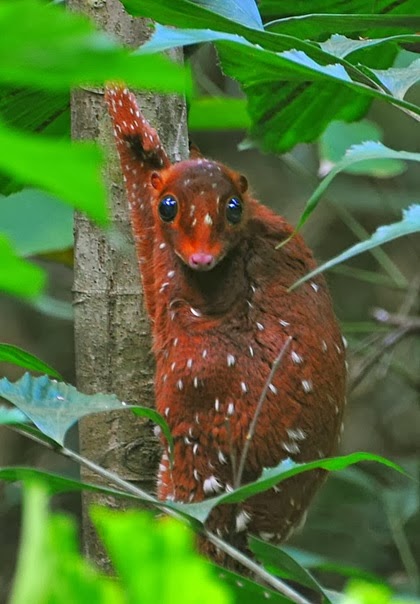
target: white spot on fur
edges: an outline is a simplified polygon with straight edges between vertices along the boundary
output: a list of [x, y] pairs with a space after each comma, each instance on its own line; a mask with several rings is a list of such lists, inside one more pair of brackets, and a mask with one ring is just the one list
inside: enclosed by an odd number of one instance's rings
[[309, 380], [302, 380], [301, 384], [305, 393], [308, 393], [312, 392], [313, 388], [313, 385], [311, 381]]
[[204, 219], [204, 224], [211, 225], [213, 224], [213, 221], [210, 215], [210, 214], [207, 213]]
[[245, 510], [241, 510], [236, 516], [236, 532], [241, 532], [245, 530], [251, 519], [251, 515], [246, 511]]
[[245, 382], [241, 382], [241, 389], [243, 393], [247, 393], [248, 391], [248, 387], [246, 383]]
[[220, 449], [218, 452], [218, 459], [221, 464], [223, 464], [227, 463], [227, 460], [224, 454]]
[[286, 431], [288, 435], [291, 439], [298, 440], [304, 440], [307, 436], [307, 435], [304, 430], [300, 429], [287, 429]]
[[215, 405], [215, 409], [218, 413], [220, 409], [220, 403], [219, 398], [216, 398], [215, 400], [214, 407]]
[[258, 322], [256, 323], [258, 330], [263, 331], [264, 329], [264, 325], [262, 323]]
[[177, 388], [181, 391], [183, 388], [183, 384], [182, 380], [178, 380], [177, 384]]
[[230, 354], [228, 354], [227, 357], [227, 366], [229, 367], [235, 365], [236, 360], [234, 355]]
[[300, 452], [300, 448], [295, 442], [291, 442], [287, 443], [285, 442], [281, 445], [284, 450], [290, 454], [296, 454]]
[[301, 364], [303, 361], [303, 357], [294, 351], [292, 351], [291, 354], [291, 358], [294, 364]]
[[270, 391], [275, 394], [277, 394], [278, 393], [278, 389], [271, 383], [270, 382], [269, 387]]
[[227, 411], [227, 415], [232, 416], [234, 412], [234, 406], [233, 402], [230, 402], [228, 405]]
[[203, 487], [203, 491], [206, 493], [215, 493], [219, 492], [222, 488], [222, 485], [220, 481], [213, 475], [208, 478], [204, 480]]

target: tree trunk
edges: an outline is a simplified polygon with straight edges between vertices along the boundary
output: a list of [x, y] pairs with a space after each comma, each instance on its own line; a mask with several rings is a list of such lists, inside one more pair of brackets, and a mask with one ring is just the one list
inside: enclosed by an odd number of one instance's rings
[[[86, 393], [113, 392], [122, 400], [143, 405], [153, 405], [153, 376], [154, 366], [150, 351], [150, 331], [145, 311], [124, 191], [110, 126], [104, 107], [102, 90], [90, 88], [74, 92], [72, 99], [72, 136], [76, 139], [98, 140], [106, 149], [109, 157], [104, 176], [108, 186], [112, 235], [106, 235], [79, 213], [75, 218], [75, 278], [74, 285], [76, 372], [78, 389]], [[147, 490], [153, 491], [160, 450], [149, 422], [134, 417], [130, 411], [89, 416], [80, 423], [80, 442], [81, 454]], [[160, 97], [150, 94], [142, 94], [139, 103], [146, 116], [158, 129], [166, 148], [176, 160], [186, 156], [187, 145], [184, 101], [178, 97]], [[136, 47], [145, 41], [151, 32], [146, 21], [129, 17], [118, 0], [94, 2], [90, 0], [70, 0], [71, 9], [88, 15], [103, 29], [115, 36], [124, 44]], [[89, 519], [88, 508], [93, 502], [113, 508], [125, 506], [125, 502], [101, 495], [85, 493], [83, 499], [83, 528], [85, 552], [102, 570], [108, 571], [109, 563]], [[99, 477], [83, 468], [82, 479], [98, 483]]]

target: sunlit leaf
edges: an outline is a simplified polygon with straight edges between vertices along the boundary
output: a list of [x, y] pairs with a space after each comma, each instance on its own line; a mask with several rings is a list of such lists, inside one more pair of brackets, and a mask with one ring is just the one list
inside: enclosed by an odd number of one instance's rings
[[46, 280], [45, 272], [40, 268], [16, 255], [9, 241], [4, 236], [0, 234], [0, 291], [10, 294], [22, 297], [33, 298], [39, 295], [43, 290]]
[[204, 97], [191, 100], [189, 109], [188, 120], [189, 130], [214, 130], [218, 129], [222, 130], [233, 129], [247, 129], [251, 124], [249, 116], [247, 112], [245, 99], [222, 97]]
[[67, 604], [71, 602], [94, 602], [98, 604], [121, 604], [126, 601], [120, 588], [113, 579], [102, 575], [81, 555], [77, 539], [77, 528], [74, 521], [68, 516], [49, 513], [48, 508], [47, 492], [41, 483], [32, 483], [25, 487], [23, 524], [21, 542], [17, 570], [10, 600], [11, 604], [19, 604], [49, 602], [57, 604]]
[[[196, 553], [193, 542], [193, 535], [186, 527], [171, 519], [152, 520], [150, 514], [133, 510], [117, 513], [95, 507], [92, 512], [93, 521], [109, 553], [129, 601], [145, 604], [168, 604], [177, 601], [187, 604], [228, 604], [232, 599], [228, 587], [217, 581], [213, 569], [207, 561]], [[132, 572], [135, 565], [136, 572]]]
[[46, 363], [42, 361], [35, 356], [18, 347], [8, 344], [0, 343], [0, 362], [7, 362], [31, 370], [43, 373], [58, 378], [62, 377], [58, 372]]
[[105, 80], [122, 80], [133, 86], [149, 88], [162, 91], [182, 92], [191, 85], [187, 69], [161, 56], [140, 57], [131, 55], [130, 51], [119, 45], [102, 31], [96, 30], [91, 22], [83, 16], [48, 3], [34, 0], [0, 2], [0, 29], [2, 33], [0, 40], [0, 79], [9, 85], [33, 86], [58, 90], [67, 90], [71, 87], [86, 83], [102, 85]]
[[321, 265], [316, 269], [294, 283], [291, 289], [295, 288], [316, 275], [327, 270], [336, 265], [346, 261], [351, 258], [364, 252], [393, 240], [402, 236], [420, 232], [420, 204], [410, 206], [408, 209], [403, 211], [403, 217], [401, 221], [392, 224], [379, 227], [371, 237], [366, 241], [361, 242], [349, 248], [345, 251], [334, 258]]
[[102, 155], [98, 147], [91, 143], [79, 143], [38, 136], [31, 134], [25, 134], [7, 129], [0, 124], [0, 146], [3, 150], [0, 156], [0, 169], [20, 180], [41, 187], [69, 204], [73, 207], [85, 212], [99, 223], [104, 224], [107, 218], [105, 186], [101, 177]]

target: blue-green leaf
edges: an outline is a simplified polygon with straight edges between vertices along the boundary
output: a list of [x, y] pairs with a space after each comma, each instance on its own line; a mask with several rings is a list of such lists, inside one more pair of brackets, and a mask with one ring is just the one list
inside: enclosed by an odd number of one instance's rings
[[291, 289], [295, 288], [316, 275], [329, 269], [357, 255], [402, 236], [420, 232], [420, 204], [416, 204], [403, 211], [403, 217], [401, 221], [392, 224], [379, 227], [368, 241], [363, 241], [349, 248], [339, 255], [323, 264], [294, 283]]
[[9, 424], [24, 423], [29, 421], [27, 416], [23, 412], [18, 409], [14, 408], [10, 408], [0, 404], [0, 425]]
[[28, 188], [8, 196], [0, 196], [0, 230], [7, 235], [19, 254], [25, 256], [47, 253], [72, 247], [73, 243], [73, 209], [68, 205], [40, 190]]
[[66, 432], [77, 420], [86, 415], [97, 412], [121, 409], [125, 406], [115, 395], [105, 394], [86, 395], [79, 392], [72, 386], [65, 383], [50, 379], [46, 376], [36, 378], [27, 373], [14, 384], [5, 378], [0, 380], [0, 395], [24, 412], [43, 433], [57, 442], [63, 445]]

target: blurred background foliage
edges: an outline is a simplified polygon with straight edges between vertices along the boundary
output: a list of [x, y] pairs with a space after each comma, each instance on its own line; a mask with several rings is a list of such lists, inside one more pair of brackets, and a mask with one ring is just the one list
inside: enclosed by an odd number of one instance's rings
[[[349, 395], [341, 453], [363, 450], [381, 454], [398, 462], [417, 480], [420, 473], [420, 330], [404, 329], [412, 318], [419, 321], [420, 249], [418, 234], [395, 240], [383, 248], [357, 257], [329, 271], [327, 277], [344, 333], [348, 341]], [[360, 102], [353, 116], [367, 114], [357, 123], [330, 122], [313, 143], [294, 145], [279, 157], [258, 152], [258, 110], [249, 114], [239, 84], [222, 73], [214, 46], [205, 43], [187, 47], [186, 59], [193, 72], [194, 95], [190, 97], [190, 136], [206, 156], [215, 158], [246, 174], [256, 197], [296, 224], [320, 177], [328, 173], [350, 145], [368, 140], [380, 140], [390, 148], [420, 153], [418, 123], [411, 116], [380, 100]], [[420, 595], [420, 521], [419, 484], [381, 467], [355, 467], [332, 475], [312, 505], [305, 528], [288, 543], [286, 550], [309, 569], [317, 569], [322, 580], [332, 588], [341, 589], [346, 576], [385, 580], [396, 591]], [[69, 382], [74, 383], [74, 358], [71, 303], [72, 269], [72, 208], [62, 203], [62, 189], [72, 187], [76, 176], [69, 172], [60, 190], [44, 192], [33, 171], [10, 171], [4, 158], [0, 162], [0, 233], [7, 236], [19, 258], [28, 258], [48, 276], [48, 285], [42, 296], [30, 295], [26, 301], [6, 294], [0, 296], [0, 341], [21, 347], [53, 366]], [[322, 263], [372, 233], [380, 225], [399, 221], [402, 209], [419, 202], [420, 174], [418, 163], [393, 160], [361, 164], [335, 178], [302, 232]], [[50, 143], [61, 145], [70, 137], [69, 85], [83, 58], [98, 53], [78, 79], [93, 77], [94, 66], [108, 58], [112, 67], [96, 74], [96, 82], [124, 72], [134, 86], [148, 85], [133, 74], [147, 57], [138, 56], [130, 66], [122, 50], [82, 26], [78, 32], [87, 42], [69, 58], [67, 80], [46, 88], [22, 70], [18, 51], [8, 65], [9, 73], [0, 83], [1, 155], [9, 154], [9, 133], [48, 134]], [[5, 598], [15, 563], [20, 520], [20, 490], [14, 484], [0, 484], [0, 601]], [[311, 2], [311, 12], [332, 15], [314, 38], [325, 43], [341, 19], [335, 13], [420, 16], [418, 2], [346, 2]], [[76, 476], [77, 468], [57, 456], [24, 441], [4, 428], [0, 433], [0, 466], [18, 464], [42, 467]], [[403, 70], [418, 58], [419, 44], [412, 41], [371, 50], [364, 63], [377, 70], [392, 66]], [[265, 23], [307, 13], [307, 2], [264, 0], [258, 4]], [[43, 69], [55, 74], [54, 60], [45, 58], [67, 36], [75, 35], [58, 16], [51, 46], [45, 45]], [[0, 9], [0, 56], [2, 60], [15, 32], [7, 32], [6, 2]], [[408, 21], [390, 31], [386, 22], [374, 37], [417, 32]], [[19, 4], [22, 24], [34, 22], [35, 2], [21, 0]], [[78, 496], [66, 495], [55, 503], [76, 515], [80, 514]], [[16, 380], [23, 370], [3, 360], [0, 374]], [[267, 29], [298, 35], [296, 22], [279, 23]], [[420, 106], [420, 87], [415, 83], [404, 98], [414, 105]], [[348, 20], [345, 35], [359, 39], [357, 24]], [[45, 20], [38, 36], [45, 42], [52, 24]], [[157, 11], [171, 11], [170, 3], [153, 1]], [[91, 215], [98, 220], [106, 220], [98, 204]], [[39, 161], [51, 161], [55, 153], [52, 148]], [[174, 76], [171, 90], [181, 89]], [[129, 9], [136, 5], [135, 0], [124, 2]], [[219, 4], [198, 1], [199, 7]], [[368, 39], [372, 30], [367, 29], [361, 39]], [[225, 57], [230, 48], [223, 47], [220, 54]], [[26, 30], [21, 30], [22, 49]]]

